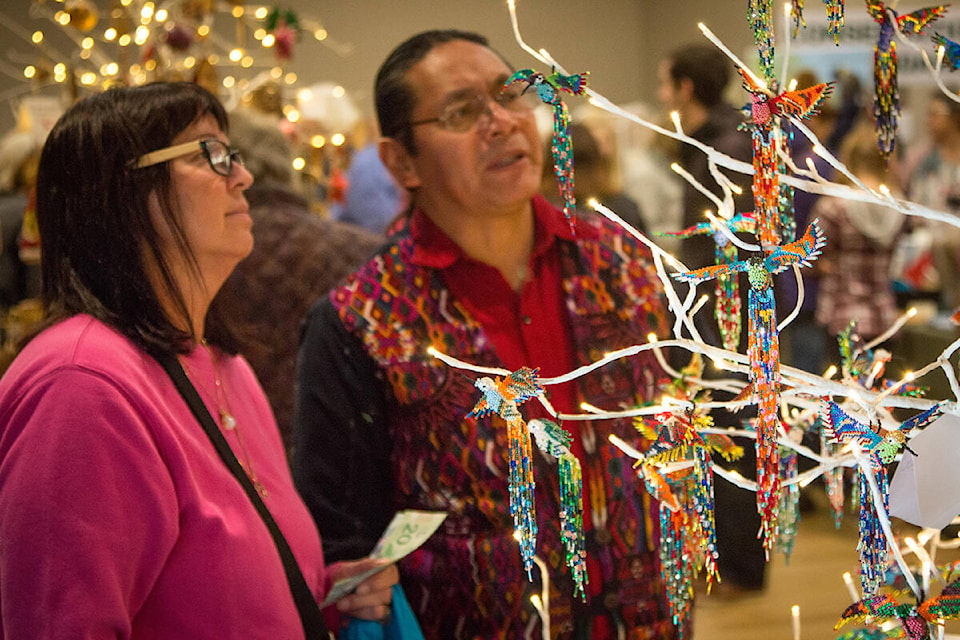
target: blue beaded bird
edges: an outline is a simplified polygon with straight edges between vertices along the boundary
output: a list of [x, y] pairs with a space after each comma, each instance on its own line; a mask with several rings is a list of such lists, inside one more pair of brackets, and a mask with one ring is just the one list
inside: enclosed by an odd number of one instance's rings
[[865, 594], [875, 594], [883, 579], [887, 558], [887, 544], [876, 510], [881, 508], [888, 514], [889, 485], [886, 464], [892, 463], [896, 457], [906, 446], [907, 435], [912, 431], [927, 426], [941, 415], [940, 405], [936, 405], [904, 422], [896, 430], [884, 431], [882, 436], [878, 428], [860, 422], [849, 415], [833, 401], [826, 401], [821, 417], [821, 427], [825, 435], [832, 441], [845, 445], [855, 441], [867, 455], [883, 504], [878, 506], [874, 503], [868, 482], [864, 473], [860, 472], [860, 512], [858, 549], [861, 563], [861, 583]]
[[940, 34], [935, 32], [931, 38], [934, 43], [938, 48], [943, 47], [945, 52], [944, 55], [944, 61], [952, 71], [960, 69], [960, 44]]
[[575, 208], [573, 154], [572, 142], [569, 133], [569, 113], [561, 94], [581, 95], [585, 93], [588, 76], [588, 72], [572, 75], [565, 75], [554, 71], [549, 75], [545, 75], [532, 69], [522, 69], [511, 75], [504, 84], [503, 89], [516, 82], [527, 82], [524, 92], [534, 87], [540, 100], [554, 108], [552, 149], [554, 169], [563, 203], [563, 212], [572, 229], [576, 226], [572, 215]]

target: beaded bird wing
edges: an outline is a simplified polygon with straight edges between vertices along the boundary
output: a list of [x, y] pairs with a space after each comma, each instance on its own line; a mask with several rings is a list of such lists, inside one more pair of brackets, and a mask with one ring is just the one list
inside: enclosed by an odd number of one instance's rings
[[[718, 233], [713, 224], [709, 221], [705, 221], [678, 231], [656, 231], [655, 235], [667, 236], [685, 239], [701, 235], [714, 234]], [[723, 221], [732, 232], [739, 233], [755, 233], [757, 224], [756, 219], [751, 213], [738, 213], [728, 220]]]
[[935, 623], [939, 620], [955, 619], [960, 617], [960, 580], [948, 584], [943, 588], [938, 596], [929, 599], [921, 604], [918, 609], [919, 615], [927, 621]]
[[834, 83], [820, 83], [804, 89], [788, 91], [775, 94], [765, 87], [758, 85], [749, 74], [742, 69], [737, 69], [743, 79], [742, 86], [753, 98], [752, 116], [755, 123], [760, 124], [766, 123], [771, 116], [792, 116], [800, 118], [806, 118], [816, 114], [819, 107], [825, 99], [831, 95]]
[[897, 16], [897, 27], [904, 33], [908, 35], [918, 34], [931, 22], [941, 17], [946, 13], [947, 5], [940, 5], [924, 8], [910, 13]]
[[826, 243], [826, 239], [818, 219], [814, 219], [808, 227], [803, 236], [794, 242], [779, 246], [764, 259], [764, 265], [771, 274], [779, 274], [795, 264], [809, 267], [811, 261], [819, 255]]
[[897, 429], [886, 431], [881, 435], [870, 426], [862, 423], [848, 415], [835, 403], [830, 401], [822, 422], [825, 433], [837, 441], [844, 443], [855, 441], [866, 451], [870, 453], [876, 468], [881, 462], [888, 464], [894, 461], [897, 454], [905, 447], [907, 436], [912, 430], [925, 427], [942, 415], [941, 405], [935, 405], [929, 409], [903, 422]]
[[881, 594], [860, 600], [847, 607], [834, 627], [835, 631], [850, 622], [863, 623], [868, 618], [885, 619], [894, 618], [901, 619], [907, 616], [913, 608], [911, 605], [903, 605], [899, 604], [887, 594]]
[[555, 71], [545, 78], [546, 82], [555, 88], [566, 92], [573, 95], [584, 95], [589, 76], [589, 72], [585, 72], [571, 75], [565, 75]]
[[826, 411], [822, 415], [822, 429], [831, 440], [845, 444], [856, 441], [863, 450], [873, 452], [883, 440], [877, 432], [870, 426], [862, 423], [850, 416], [838, 405], [832, 401], [827, 401]]
[[538, 381], [538, 368], [521, 367], [504, 378], [493, 379], [488, 377], [479, 378], [474, 384], [482, 393], [482, 397], [467, 416], [482, 417], [494, 413], [505, 419], [512, 417], [506, 415], [509, 406], [516, 411], [516, 406], [537, 395], [543, 391]]
[[711, 265], [685, 272], [679, 272], [671, 274], [675, 279], [686, 282], [690, 282], [697, 284], [721, 275], [728, 275], [737, 273], [748, 270], [750, 264], [745, 259], [731, 264]]

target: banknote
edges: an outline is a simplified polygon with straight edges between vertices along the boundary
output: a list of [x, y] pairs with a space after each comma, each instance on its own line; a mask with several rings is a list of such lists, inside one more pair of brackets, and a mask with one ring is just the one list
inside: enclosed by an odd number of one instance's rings
[[[369, 557], [380, 559], [387, 559], [394, 562], [409, 554], [423, 544], [436, 530], [447, 516], [444, 512], [406, 510], [396, 513]], [[362, 582], [375, 573], [384, 569], [387, 565], [377, 567], [361, 574], [335, 582], [320, 607], [324, 607], [335, 602], [354, 590]]]

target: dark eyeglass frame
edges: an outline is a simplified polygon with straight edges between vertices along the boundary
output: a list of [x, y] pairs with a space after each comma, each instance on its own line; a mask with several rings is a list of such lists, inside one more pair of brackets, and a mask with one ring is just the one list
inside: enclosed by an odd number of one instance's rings
[[[444, 106], [439, 116], [419, 120], [410, 123], [409, 127], [436, 123], [442, 128], [457, 132], [465, 132], [471, 130], [484, 116], [491, 117], [493, 112], [489, 102], [493, 102], [510, 113], [519, 114], [532, 113], [536, 106], [542, 102], [537, 96], [536, 90], [527, 94], [526, 89], [508, 87], [493, 96], [478, 92], [468, 97], [453, 102]], [[455, 121], [460, 117], [464, 119], [459, 122]], [[466, 113], [461, 113], [464, 109], [468, 109]], [[463, 114], [458, 117], [458, 112]]]
[[[231, 175], [234, 163], [244, 166], [243, 159], [241, 153], [220, 140], [213, 138], [209, 138], [185, 143], [168, 147], [147, 153], [136, 160], [135, 168], [140, 169], [158, 164], [199, 151], [203, 153], [211, 169], [219, 175], [227, 177]], [[222, 151], [223, 162], [215, 162], [212, 155], [218, 151]]]

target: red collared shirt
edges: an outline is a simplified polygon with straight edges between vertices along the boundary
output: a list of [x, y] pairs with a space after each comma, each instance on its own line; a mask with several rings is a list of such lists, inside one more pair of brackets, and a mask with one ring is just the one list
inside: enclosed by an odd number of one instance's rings
[[[575, 368], [575, 354], [562, 285], [558, 239], [573, 241], [575, 237], [563, 215], [538, 195], [532, 200], [534, 217], [534, 245], [525, 279], [519, 292], [514, 290], [496, 268], [470, 257], [423, 212], [416, 209], [411, 220], [411, 232], [415, 246], [412, 262], [436, 269], [453, 295], [482, 327], [504, 366], [512, 371], [524, 366], [540, 367], [540, 378], [561, 375]], [[577, 396], [574, 382], [547, 387], [547, 394], [554, 407], [561, 412], [577, 412]], [[547, 416], [538, 402], [529, 402], [524, 412], [530, 418]], [[585, 224], [577, 232], [589, 232]]]

